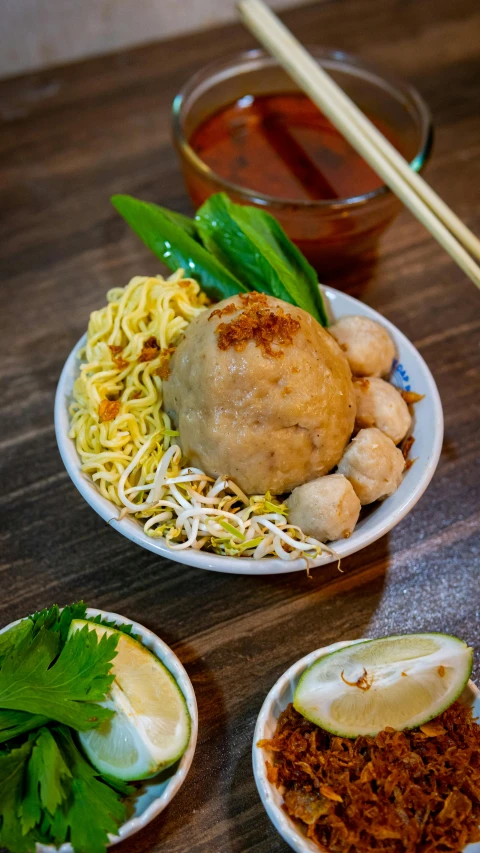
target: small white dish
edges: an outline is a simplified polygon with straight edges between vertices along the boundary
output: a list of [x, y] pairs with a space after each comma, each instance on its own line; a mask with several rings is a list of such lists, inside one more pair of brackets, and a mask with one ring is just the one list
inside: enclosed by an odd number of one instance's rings
[[[254, 734], [252, 750], [252, 760], [255, 782], [264, 807], [272, 823], [287, 844], [297, 853], [319, 853], [320, 848], [304, 835], [301, 826], [293, 821], [282, 808], [283, 798], [281, 791], [268, 781], [265, 763], [269, 753], [256, 745], [260, 740], [269, 739], [273, 736], [279, 716], [289, 703], [293, 701], [295, 689], [302, 674], [312, 663], [321, 657], [340, 648], [362, 641], [362, 640], [339, 642], [312, 652], [293, 664], [277, 681], [267, 695], [258, 716]], [[480, 692], [471, 680], [466, 688], [468, 701], [472, 701], [475, 714], [480, 716]], [[464, 853], [480, 853], [480, 842], [466, 846]]]
[[[399, 523], [418, 501], [427, 487], [437, 467], [443, 439], [443, 416], [441, 402], [435, 382], [425, 362], [417, 350], [397, 328], [370, 307], [348, 295], [329, 287], [323, 287], [323, 293], [332, 319], [337, 320], [344, 316], [354, 314], [366, 316], [382, 324], [389, 332], [395, 343], [397, 359], [392, 379], [395, 385], [406, 390], [410, 389], [426, 397], [416, 405], [412, 434], [416, 440], [411, 455], [417, 459], [414, 464], [406, 473], [398, 490], [361, 519], [350, 538], [330, 543], [341, 558], [348, 556], [373, 543]], [[139, 522], [128, 517], [118, 521], [118, 508], [100, 494], [92, 481], [81, 472], [79, 459], [74, 443], [69, 437], [69, 407], [74, 382], [79, 372], [79, 363], [76, 354], [85, 343], [85, 335], [69, 355], [61, 374], [55, 398], [55, 427], [57, 442], [63, 462], [73, 482], [89, 505], [113, 528], [138, 545], [167, 559], [208, 570], [237, 574], [260, 575], [272, 575], [306, 570], [305, 559], [288, 562], [277, 558], [254, 559], [227, 557], [191, 549], [173, 552], [163, 540], [149, 537]], [[327, 553], [310, 562], [311, 566], [325, 565], [336, 559]]]
[[[198, 712], [195, 694], [190, 680], [180, 661], [168, 645], [151, 631], [140, 624], [118, 614], [92, 608], [87, 608], [87, 617], [94, 617], [100, 614], [104, 618], [117, 624], [131, 624], [133, 632], [139, 636], [142, 642], [166, 667], [174, 677], [185, 698], [191, 720], [191, 732], [189, 744], [179, 763], [173, 768], [170, 776], [166, 773], [162, 774], [161, 782], [155, 778], [144, 780], [142, 787], [133, 800], [133, 815], [120, 827], [116, 836], [109, 835], [111, 846], [133, 835], [152, 821], [163, 811], [177, 793], [184, 782], [191, 765], [195, 751], [198, 732]], [[59, 848], [47, 845], [37, 844], [37, 853], [54, 853], [58, 848], [58, 853], [74, 853], [71, 843], [65, 843]], [[0, 629], [0, 634], [17, 624], [19, 619]]]

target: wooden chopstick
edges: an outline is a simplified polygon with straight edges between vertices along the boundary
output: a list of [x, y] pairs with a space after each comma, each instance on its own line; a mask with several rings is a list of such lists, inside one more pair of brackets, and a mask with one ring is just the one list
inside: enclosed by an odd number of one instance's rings
[[480, 268], [463, 246], [480, 258], [480, 241], [408, 163], [346, 94], [321, 67], [262, 0], [239, 0], [238, 9], [242, 20], [247, 27], [299, 85], [384, 181], [439, 242], [471, 280], [480, 288]]

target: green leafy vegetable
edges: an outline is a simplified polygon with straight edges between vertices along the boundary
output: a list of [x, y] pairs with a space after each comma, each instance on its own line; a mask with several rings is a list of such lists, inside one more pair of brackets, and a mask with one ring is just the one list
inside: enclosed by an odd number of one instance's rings
[[40, 714], [33, 714], [28, 712], [12, 710], [0, 709], [0, 744], [38, 728], [48, 722], [49, 718]]
[[[15, 647], [20, 641], [28, 635], [36, 636], [42, 627], [59, 634], [61, 648], [65, 644], [70, 626], [73, 619], [85, 619], [87, 607], [83, 601], [60, 608], [56, 605], [35, 613], [30, 616], [0, 635], [0, 666], [4, 659]], [[0, 709], [0, 744], [47, 724], [50, 718], [40, 714], [34, 714], [24, 711]], [[123, 632], [137, 638], [132, 632], [132, 624], [117, 626], [113, 623], [106, 620], [99, 614], [89, 621], [103, 624], [110, 628], [116, 627]]]
[[[200, 242], [197, 226], [195, 220], [178, 212], [169, 210], [165, 208], [159, 208], [169, 221], [180, 228], [189, 236], [198, 242]], [[154, 207], [158, 207], [157, 205], [153, 205]]]
[[28, 762], [34, 745], [28, 741], [20, 747], [7, 752], [0, 752], [0, 846], [4, 846], [15, 853], [24, 853], [34, 849], [36, 839], [28, 833], [24, 833], [18, 815], [22, 805], [23, 789]]
[[35, 613], [28, 618], [33, 622], [35, 636], [39, 631], [43, 627], [49, 630], [59, 633], [62, 646], [67, 638], [71, 623], [75, 619], [85, 619], [87, 607], [83, 600], [74, 604], [60, 608], [57, 604], [51, 607]]
[[197, 212], [196, 218], [200, 235], [206, 247], [216, 255], [229, 270], [252, 289], [268, 293], [302, 308], [311, 314], [324, 326], [328, 323], [316, 273], [298, 249], [287, 236], [275, 218], [259, 208], [234, 204], [225, 193], [212, 195]]
[[46, 813], [41, 829], [47, 832], [57, 845], [69, 839], [75, 851], [83, 853], [103, 853], [108, 842], [108, 833], [116, 834], [118, 827], [126, 818], [126, 808], [117, 793], [99, 777], [98, 773], [86, 760], [79, 751], [68, 729], [62, 726], [54, 729], [54, 737], [72, 776], [71, 796], [56, 809], [52, 820]]
[[118, 827], [126, 818], [126, 808], [120, 797], [133, 793], [134, 788], [122, 782], [111, 783], [101, 777], [81, 754], [67, 727], [56, 726], [51, 730], [45, 727], [20, 747], [0, 755], [0, 843], [14, 853], [34, 853], [36, 841], [59, 846], [69, 839], [77, 853], [103, 853], [108, 842], [108, 833], [116, 834]]
[[56, 741], [48, 728], [42, 727], [33, 741], [33, 746], [28, 763], [25, 781], [25, 790], [22, 803], [18, 811], [24, 835], [42, 821], [42, 810], [46, 810], [52, 816], [71, 791], [72, 783], [72, 775], [58, 746]]
[[[120, 624], [104, 619], [100, 613], [93, 617], [87, 616], [87, 605], [82, 601], [60, 608], [57, 604], [51, 607], [35, 613], [9, 631], [13, 631], [26, 625], [26, 634], [31, 628], [31, 623], [33, 622], [34, 637], [42, 627], [59, 633], [62, 647], [67, 639], [72, 620], [87, 620], [94, 623], [101, 624], [109, 628], [113, 628], [138, 639], [132, 632], [133, 627], [130, 623]], [[1, 654], [1, 638], [7, 636], [10, 632], [0, 636], [0, 656]], [[182, 217], [188, 221], [194, 223], [186, 217]], [[181, 217], [181, 213], [174, 216]]]
[[170, 211], [166, 211], [157, 205], [141, 201], [127, 195], [116, 195], [112, 197], [113, 205], [152, 252], [172, 270], [182, 269], [198, 281], [207, 295], [216, 300], [220, 300], [238, 293], [247, 290], [220, 262], [195, 240], [190, 229], [185, 226], [183, 216], [179, 225], [179, 214], [172, 215]]
[[295, 244], [289, 239], [278, 221], [272, 216], [259, 208], [234, 205], [236, 221], [257, 246], [277, 271], [295, 304], [314, 316], [322, 326], [328, 326], [329, 322], [316, 272]]
[[110, 718], [113, 712], [94, 704], [103, 700], [114, 678], [110, 671], [117, 642], [116, 634], [104, 635], [98, 639], [95, 631], [89, 631], [87, 626], [69, 637], [59, 654], [60, 634], [42, 626], [35, 638], [26, 637], [13, 651], [5, 661], [0, 672], [0, 708], [8, 710], [25, 711], [35, 714], [41, 714], [78, 730], [89, 729]]
[[[72, 620], [86, 618], [86, 604], [80, 602], [61, 609], [56, 606], [38, 612], [0, 635], [0, 743], [6, 743], [0, 751], [0, 847], [6, 846], [12, 853], [34, 853], [37, 842], [58, 846], [69, 840], [77, 853], [104, 853], [109, 833], [115, 834], [126, 817], [124, 798], [136, 792], [133, 786], [98, 773], [80, 752], [67, 725], [77, 730], [95, 727], [114, 713], [98, 705], [105, 697], [113, 680], [110, 664], [116, 653], [117, 634], [99, 636], [87, 626], [68, 637]], [[92, 621], [116, 628], [134, 637], [131, 624], [117, 626], [98, 615]]]
[[138, 641], [141, 641], [140, 635], [133, 633], [133, 625], [130, 623], [118, 623], [102, 618], [101, 613], [94, 617], [86, 617], [88, 621], [105, 626], [105, 627], [119, 631], [129, 636]]
[[256, 244], [240, 225], [236, 221], [234, 209], [241, 207], [232, 203], [224, 193], [211, 196], [197, 212], [196, 218], [200, 235], [205, 246], [238, 278], [251, 290], [267, 293], [288, 302], [295, 304], [274, 267], [264, 253], [260, 252]]
[[98, 777], [101, 779], [112, 788], [123, 796], [128, 796], [134, 794], [136, 790], [135, 786], [129, 783], [113, 777], [107, 774], [102, 774]]
[[181, 268], [198, 280], [205, 292], [213, 299], [219, 300], [243, 291], [256, 290], [269, 294], [302, 308], [314, 316], [322, 326], [328, 326], [328, 319], [315, 271], [300, 251], [287, 236], [277, 220], [259, 207], [239, 205], [232, 202], [226, 194], [220, 193], [211, 196], [199, 209], [194, 221], [180, 214], [126, 195], [112, 196], [112, 203], [148, 247], [172, 270]]
[[21, 621], [0, 635], [0, 667], [4, 660], [22, 640], [32, 632], [32, 625], [28, 618]]

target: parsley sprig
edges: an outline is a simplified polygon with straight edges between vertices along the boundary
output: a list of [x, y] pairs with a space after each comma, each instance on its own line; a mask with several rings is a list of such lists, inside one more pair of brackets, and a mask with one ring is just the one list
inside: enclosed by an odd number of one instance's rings
[[[68, 840], [78, 853], [104, 853], [109, 834], [115, 834], [126, 817], [125, 797], [134, 792], [133, 786], [104, 777], [93, 768], [77, 746], [75, 731], [90, 729], [108, 721], [113, 712], [97, 704], [105, 699], [113, 679], [111, 670], [116, 651], [116, 635], [100, 637], [87, 626], [69, 636], [71, 620], [86, 617], [86, 605], [81, 602], [62, 609], [55, 606], [37, 613], [0, 635], [0, 771], [0, 844], [14, 853], [33, 853], [37, 842], [58, 846]], [[129, 634], [131, 625], [123, 628]], [[94, 621], [103, 621], [98, 615]]]
[[104, 699], [110, 687], [114, 677], [110, 672], [117, 642], [116, 635], [104, 635], [100, 638], [85, 625], [83, 629], [71, 635], [60, 650], [60, 634], [42, 627], [35, 637], [28, 636], [19, 643], [4, 662], [0, 672], [0, 707], [5, 710], [23, 711], [35, 714], [41, 713], [50, 719], [63, 723], [77, 730], [88, 730], [111, 718], [113, 711], [100, 707], [96, 704]]

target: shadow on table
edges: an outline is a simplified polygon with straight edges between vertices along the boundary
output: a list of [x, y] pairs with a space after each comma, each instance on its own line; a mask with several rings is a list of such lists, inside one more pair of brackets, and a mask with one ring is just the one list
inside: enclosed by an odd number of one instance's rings
[[[301, 571], [278, 575], [265, 575], [248, 578], [247, 584], [255, 583], [258, 589], [268, 592], [268, 588], [272, 588], [283, 595], [291, 591], [295, 596], [302, 595], [306, 592], [319, 593], [321, 598], [329, 598], [338, 594], [347, 593], [349, 589], [366, 586], [375, 581], [375, 586], [383, 588], [384, 579], [388, 570], [390, 554], [388, 533], [371, 545], [341, 560], [340, 566], [335, 562], [313, 568], [309, 573]], [[372, 602], [365, 604], [367, 616], [365, 626], [371, 613]], [[241, 576], [245, 581], [248, 576]]]

